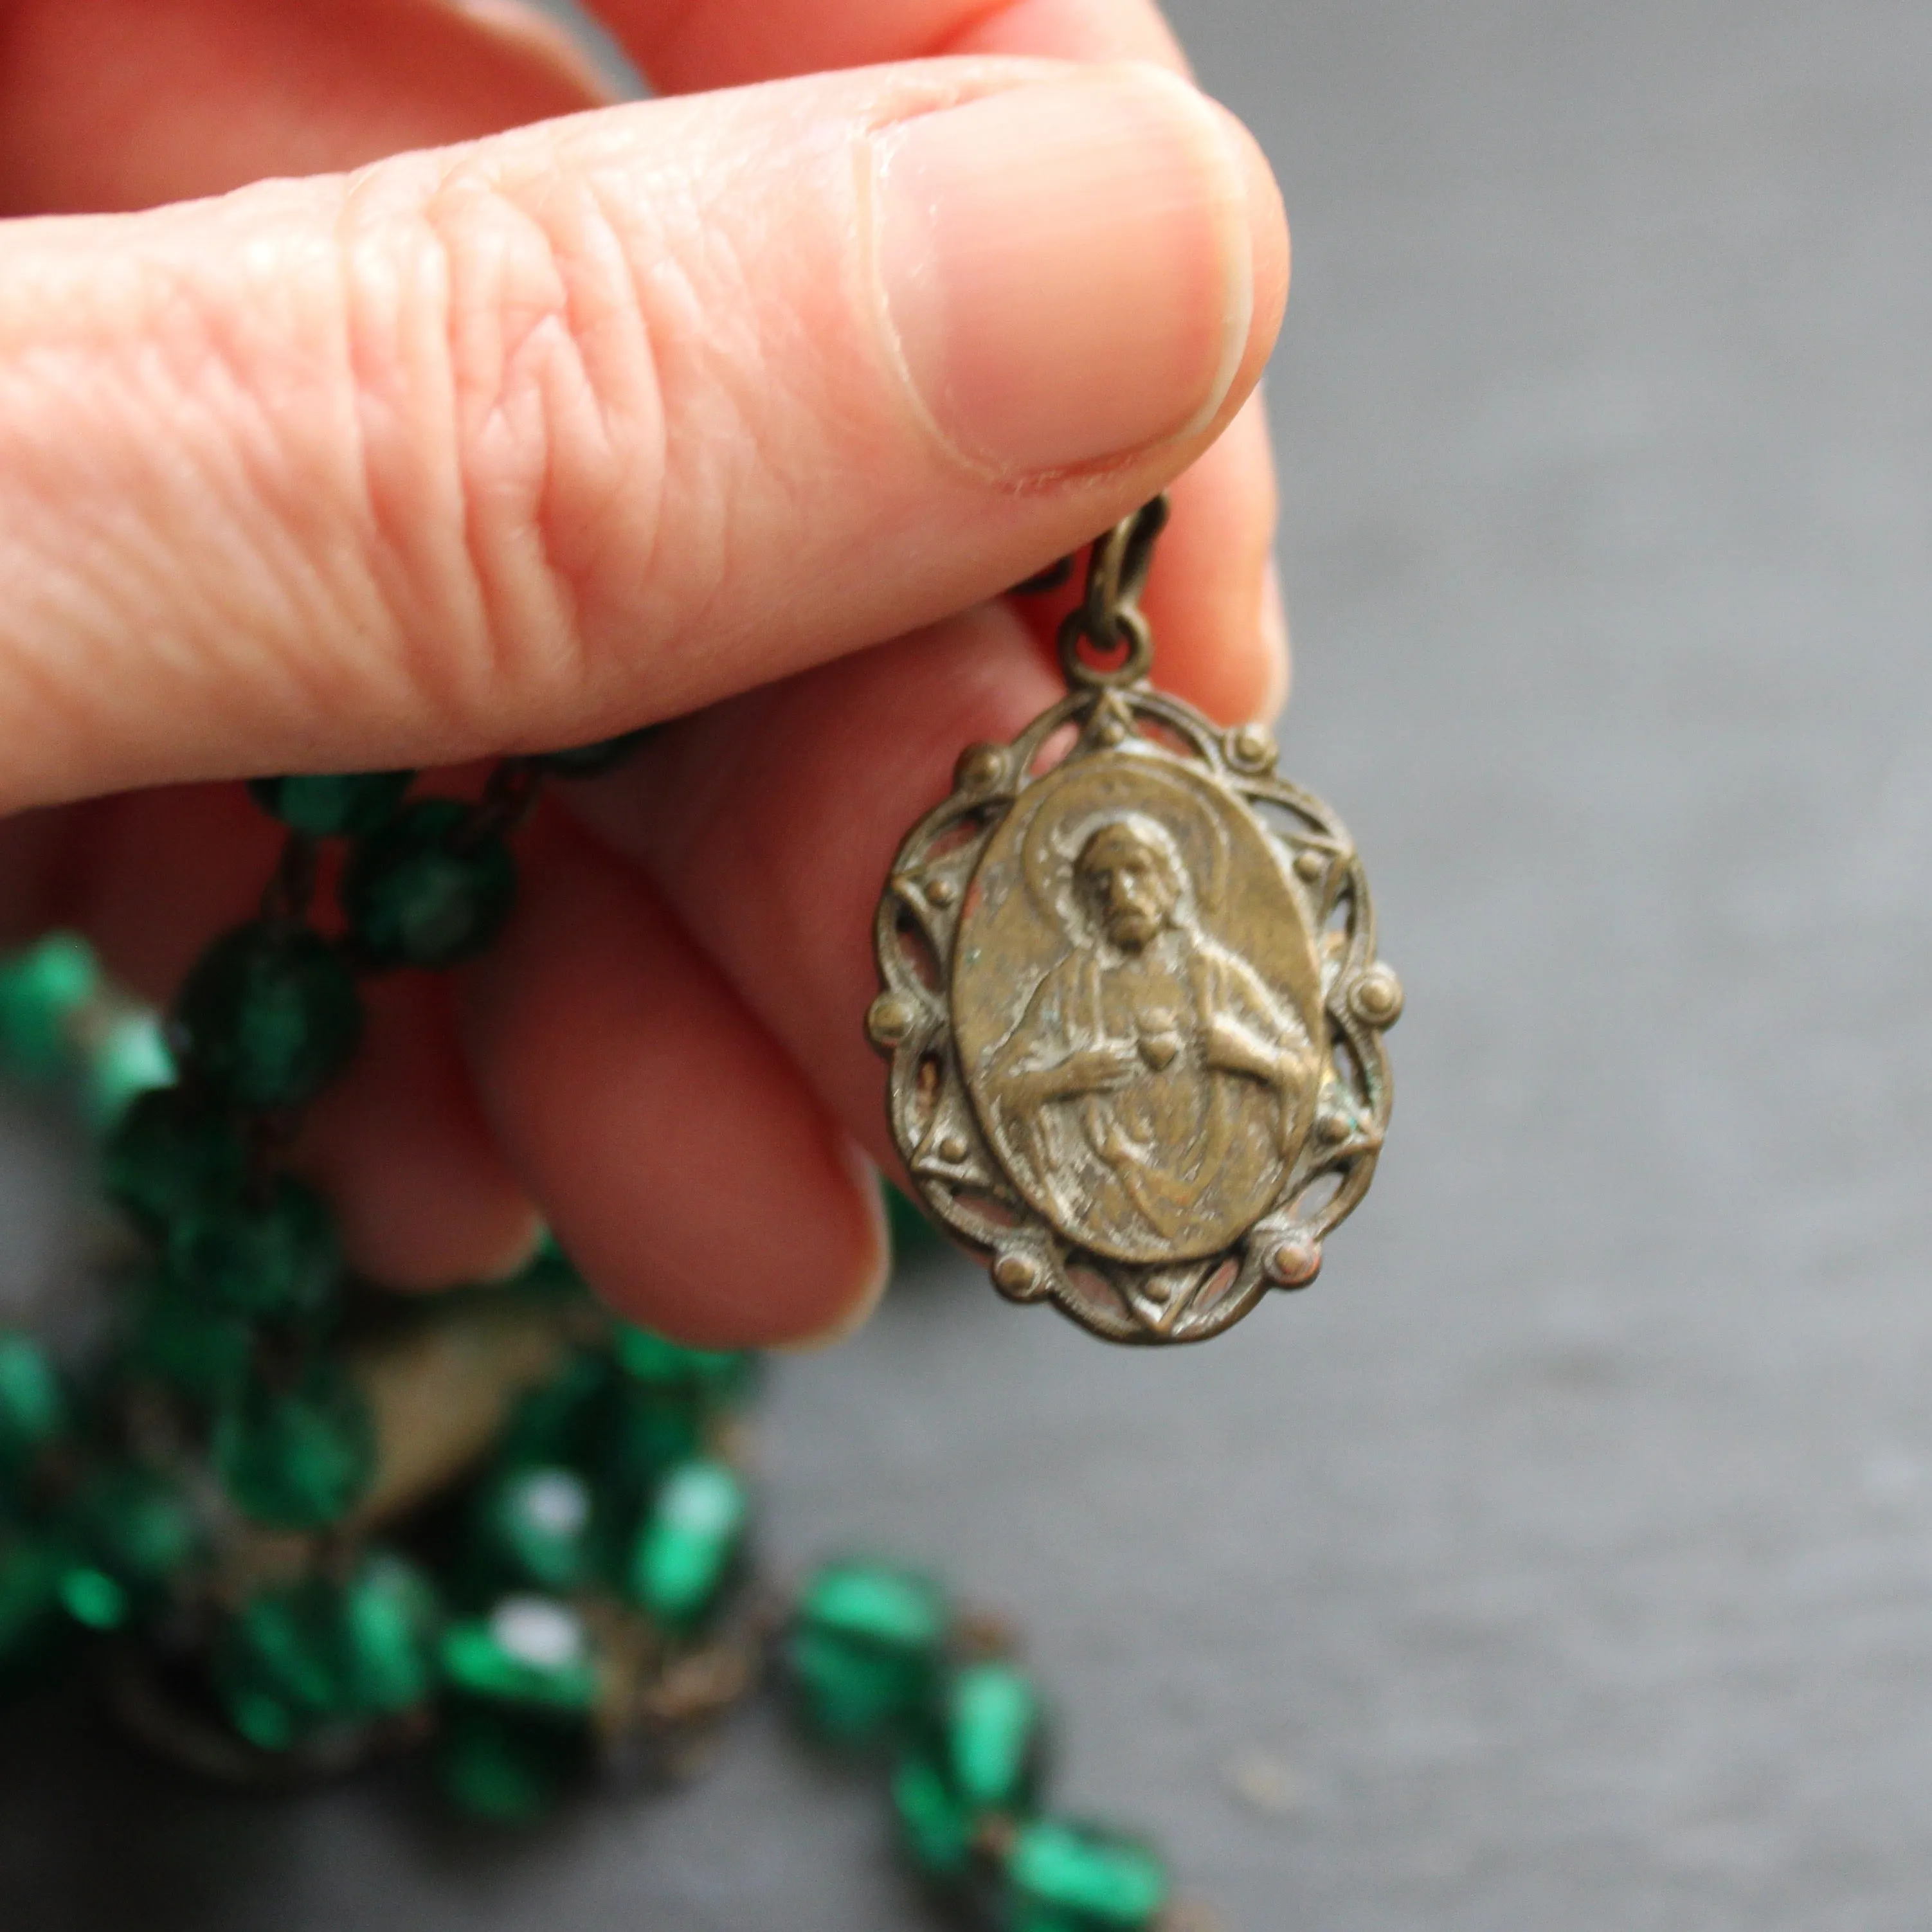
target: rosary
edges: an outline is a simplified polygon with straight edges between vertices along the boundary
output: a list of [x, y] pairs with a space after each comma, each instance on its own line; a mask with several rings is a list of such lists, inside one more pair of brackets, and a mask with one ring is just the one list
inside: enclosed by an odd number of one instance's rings
[[[574, 751], [502, 760], [474, 800], [412, 796], [412, 772], [257, 779], [250, 792], [287, 835], [256, 916], [213, 941], [160, 1018], [107, 985], [83, 944], [58, 934], [0, 964], [0, 1066], [21, 1084], [64, 1087], [99, 1132], [101, 1186], [130, 1232], [104, 1336], [76, 1360], [0, 1328], [0, 1688], [85, 1652], [128, 1730], [182, 1766], [237, 1785], [295, 1786], [420, 1748], [453, 1807], [505, 1824], [540, 1817], [596, 1772], [649, 1778], [694, 1768], [730, 1710], [770, 1678], [818, 1746], [880, 1760], [901, 1856], [939, 1901], [1000, 1932], [1178, 1932], [1212, 1922], [1172, 1898], [1164, 1862], [1138, 1835], [1060, 1813], [1046, 1799], [1047, 1706], [1003, 1624], [959, 1606], [929, 1575], [869, 1556], [827, 1562], [782, 1599], [754, 1567], [746, 1422], [756, 1360], [682, 1346], [610, 1316], [554, 1244], [509, 1283], [404, 1298], [346, 1272], [329, 1204], [284, 1165], [296, 1120], [357, 1051], [364, 975], [448, 967], [488, 947], [515, 899], [514, 837], [548, 778], [594, 778], [644, 742], [642, 732]], [[1319, 1270], [1324, 1240], [1368, 1188], [1391, 1102], [1381, 1036], [1402, 1010], [1352, 842], [1322, 802], [1279, 778], [1265, 731], [1223, 729], [1148, 683], [1153, 643], [1137, 604], [1166, 507], [1158, 500], [1097, 541], [1058, 644], [1068, 693], [1010, 745], [968, 747], [949, 795], [904, 839], [880, 902], [869, 1038], [889, 1061], [889, 1118], [910, 1189], [1014, 1302], [1048, 1301], [1100, 1336], [1145, 1345], [1205, 1339]]]

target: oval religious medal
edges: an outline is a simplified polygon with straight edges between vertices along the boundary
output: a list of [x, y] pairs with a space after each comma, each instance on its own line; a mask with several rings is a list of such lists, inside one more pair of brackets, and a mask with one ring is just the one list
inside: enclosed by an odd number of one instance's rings
[[1094, 545], [1084, 596], [1059, 637], [1070, 692], [1010, 745], [973, 745], [959, 758], [952, 794], [916, 825], [899, 849], [877, 914], [876, 948], [883, 988], [868, 1011], [869, 1036], [890, 1060], [889, 1118], [909, 1178], [934, 1216], [989, 1264], [995, 1286], [1016, 1301], [1048, 1300], [1103, 1337], [1141, 1343], [1204, 1340], [1238, 1320], [1268, 1288], [1305, 1286], [1320, 1268], [1324, 1240], [1366, 1192], [1388, 1125], [1392, 1094], [1382, 1036], [1402, 1010], [1400, 981], [1377, 958], [1369, 890], [1348, 834], [1323, 802], [1276, 776], [1273, 740], [1256, 726], [1227, 730], [1147, 683], [1152, 643], [1137, 603], [1166, 506], [1159, 499]]

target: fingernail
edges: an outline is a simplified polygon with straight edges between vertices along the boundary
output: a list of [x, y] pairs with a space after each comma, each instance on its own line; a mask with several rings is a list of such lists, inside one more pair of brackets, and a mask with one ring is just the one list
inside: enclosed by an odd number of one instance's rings
[[1240, 368], [1254, 316], [1256, 254], [1274, 210], [1252, 211], [1234, 124], [1185, 82], [1150, 68], [1118, 67], [1022, 86], [901, 123], [880, 136], [878, 268], [888, 314], [912, 386], [943, 434], [968, 457], [1009, 472], [1052, 470], [1125, 454], [1206, 426], [1222, 405]]
[[867, 1324], [883, 1298], [892, 1274], [892, 1256], [890, 1234], [878, 1168], [855, 1144], [847, 1143], [844, 1157], [857, 1186], [856, 1197], [866, 1223], [851, 1291], [836, 1316], [819, 1330], [771, 1346], [770, 1352], [784, 1354], [812, 1353], [848, 1340]]

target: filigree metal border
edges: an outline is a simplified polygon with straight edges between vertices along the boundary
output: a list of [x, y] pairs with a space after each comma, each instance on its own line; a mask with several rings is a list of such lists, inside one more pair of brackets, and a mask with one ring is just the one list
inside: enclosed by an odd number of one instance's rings
[[[1400, 981], [1376, 956], [1374, 916], [1366, 880], [1348, 834], [1324, 802], [1276, 776], [1275, 742], [1258, 726], [1224, 731], [1182, 701], [1137, 685], [1076, 688], [1008, 745], [974, 744], [959, 758], [952, 794], [916, 824], [902, 844], [879, 904], [874, 938], [882, 986], [867, 1016], [869, 1037], [890, 1061], [888, 1118], [908, 1176], [934, 1216], [962, 1242], [989, 1261], [994, 1286], [1015, 1302], [1050, 1300], [1093, 1333], [1125, 1343], [1204, 1340], [1239, 1320], [1270, 1287], [1300, 1288], [1316, 1278], [1326, 1236], [1352, 1211], [1370, 1186], [1389, 1120], [1393, 1089], [1382, 1035], [1402, 1011]], [[1120, 1262], [1084, 1250], [1048, 1223], [1016, 1188], [982, 1130], [956, 1054], [951, 1004], [955, 946], [974, 874], [992, 835], [1028, 788], [1072, 761], [1122, 748], [1131, 738], [1217, 783], [1280, 848], [1315, 942], [1322, 976], [1323, 1070], [1315, 1120], [1274, 1203], [1238, 1242], [1207, 1258], [1168, 1267]], [[1052, 741], [1069, 725], [1078, 734], [1063, 760], [1050, 757]]]

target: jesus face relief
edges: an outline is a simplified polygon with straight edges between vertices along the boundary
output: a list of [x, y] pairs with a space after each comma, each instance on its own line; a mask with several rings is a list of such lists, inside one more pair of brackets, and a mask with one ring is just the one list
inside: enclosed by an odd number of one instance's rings
[[1153, 941], [1169, 922], [1179, 898], [1179, 886], [1172, 855], [1138, 832], [1130, 823], [1118, 820], [1102, 826], [1086, 842], [1076, 862], [1075, 874], [1079, 892], [1108, 939], [1124, 952], [1138, 952]]

